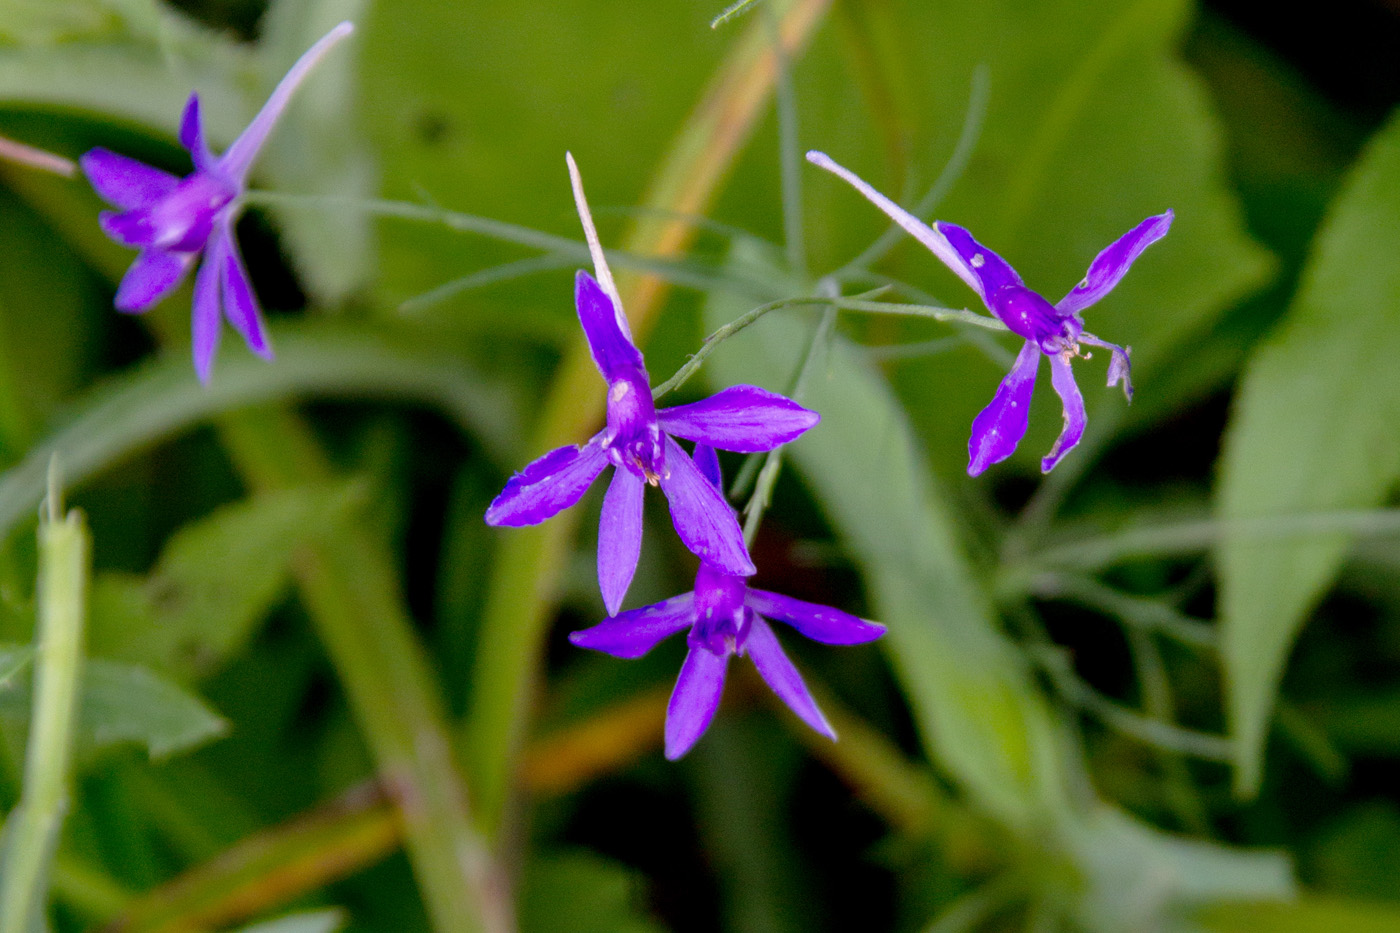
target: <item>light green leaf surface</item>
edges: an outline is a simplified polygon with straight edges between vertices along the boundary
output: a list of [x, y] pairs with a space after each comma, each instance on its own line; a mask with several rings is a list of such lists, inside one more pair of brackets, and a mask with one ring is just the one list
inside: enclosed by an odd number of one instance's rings
[[[93, 658], [86, 661], [82, 675], [82, 694], [75, 738], [80, 756], [94, 754], [114, 746], [131, 743], [144, 747], [154, 759], [189, 750], [224, 733], [228, 724], [196, 696], [140, 666]], [[30, 713], [32, 677], [24, 671], [0, 688], [0, 715], [11, 725], [26, 722]], [[0, 666], [5, 666], [26, 650], [26, 646], [0, 645]]]
[[[1225, 440], [1216, 512], [1225, 521], [1380, 506], [1400, 473], [1400, 371], [1394, 363], [1400, 352], [1400, 148], [1400, 121], [1392, 121], [1368, 149], [1325, 219], [1287, 321], [1253, 356], [1244, 375]], [[1218, 551], [1223, 656], [1231, 727], [1237, 741], [1236, 788], [1250, 795], [1259, 787], [1267, 728], [1288, 652], [1302, 624], [1335, 578], [1351, 537], [1341, 532], [1301, 538], [1254, 538], [1226, 535]]]

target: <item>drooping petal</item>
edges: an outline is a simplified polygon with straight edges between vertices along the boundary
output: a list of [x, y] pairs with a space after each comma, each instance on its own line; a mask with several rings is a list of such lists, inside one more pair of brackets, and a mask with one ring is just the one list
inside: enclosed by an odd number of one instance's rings
[[603, 377], [611, 384], [617, 380], [635, 376], [637, 372], [645, 373], [643, 357], [620, 325], [613, 301], [595, 279], [585, 271], [579, 270], [576, 276], [576, 305], [577, 313], [594, 361]]
[[1110, 292], [1128, 271], [1132, 264], [1146, 248], [1167, 234], [1174, 217], [1174, 212], [1169, 210], [1162, 214], [1147, 218], [1098, 254], [1091, 264], [1085, 278], [1056, 305], [1057, 311], [1066, 316], [1077, 313], [1094, 304]]
[[674, 526], [686, 547], [704, 561], [734, 576], [749, 576], [756, 572], [743, 541], [743, 535], [734, 511], [714, 484], [705, 478], [676, 442], [668, 437], [666, 443], [666, 472], [659, 482], [667, 497]]
[[122, 279], [115, 297], [114, 303], [117, 310], [127, 313], [138, 313], [147, 310], [176, 288], [181, 282], [192, 264], [194, 254], [174, 253], [156, 249], [146, 249], [139, 254]]
[[702, 443], [697, 443], [692, 454], [692, 460], [702, 475], [723, 492], [723, 478], [718, 456], [714, 448]]
[[978, 476], [991, 465], [1009, 457], [1027, 430], [1031, 399], [1041, 352], [1036, 343], [1028, 340], [1024, 345], [1010, 371], [999, 385], [992, 401], [974, 418], [969, 444], [969, 475]]
[[183, 112], [179, 130], [179, 142], [191, 155], [197, 170], [208, 171], [215, 161], [208, 147], [203, 131], [199, 98], [197, 93], [192, 93]]
[[488, 525], [517, 527], [536, 524], [549, 518], [577, 502], [607, 464], [606, 455], [596, 437], [582, 448], [571, 445], [556, 449], [534, 461], [510, 479], [485, 513], [485, 520]]
[[806, 156], [808, 161], [836, 175], [849, 183], [906, 231], [918, 240], [981, 297], [986, 299], [981, 281], [964, 259], [948, 242], [944, 235], [934, 226], [929, 226], [885, 196], [877, 191], [867, 183], [822, 152], [810, 151]]
[[126, 211], [142, 208], [169, 194], [180, 181], [177, 176], [103, 148], [95, 148], [82, 155], [79, 160], [83, 171], [96, 192], [106, 201]]
[[797, 670], [783, 651], [777, 637], [763, 618], [754, 618], [745, 647], [761, 676], [778, 697], [801, 719], [818, 732], [835, 741], [837, 735], [820, 710]]
[[783, 396], [753, 385], [740, 385], [729, 387], [701, 401], [658, 411], [657, 416], [663, 430], [670, 434], [722, 449], [746, 453], [766, 451], [797, 438], [821, 419], [818, 414]]
[[1024, 284], [1014, 268], [995, 252], [981, 244], [964, 228], [956, 224], [940, 221], [933, 224], [979, 281], [984, 301], [991, 307], [993, 298], [998, 290], [1007, 286], [1019, 286]]
[[272, 359], [273, 353], [267, 338], [260, 310], [239, 251], [232, 225], [227, 219], [221, 222], [221, 236], [227, 244], [222, 269], [225, 309], [228, 320], [253, 352], [265, 359]]
[[1049, 473], [1063, 456], [1079, 442], [1084, 432], [1086, 417], [1084, 401], [1075, 381], [1069, 360], [1062, 354], [1051, 356], [1051, 377], [1053, 387], [1062, 400], [1063, 408], [1064, 426], [1051, 451], [1042, 461], [1042, 473]]
[[762, 590], [749, 588], [745, 597], [745, 604], [760, 615], [787, 623], [805, 637], [825, 644], [840, 645], [864, 644], [878, 638], [886, 631], [883, 625], [865, 620], [837, 609]]
[[639, 558], [643, 531], [643, 498], [646, 482], [626, 469], [616, 469], [603, 501], [597, 546], [596, 562], [601, 593], [609, 615], [618, 613], [636, 569]]
[[208, 383], [222, 330], [221, 299], [221, 270], [226, 252], [226, 242], [222, 236], [216, 234], [211, 239], [203, 262], [196, 275], [194, 290], [192, 322], [192, 345], [196, 374], [202, 383]]
[[219, 168], [239, 187], [243, 186], [253, 162], [297, 88], [323, 56], [335, 45], [353, 31], [353, 24], [343, 21], [323, 37], [301, 56], [278, 84], [255, 118], [218, 161]]
[[722, 694], [729, 654], [714, 654], [702, 645], [692, 645], [679, 675], [668, 705], [665, 729], [665, 755], [670, 760], [675, 760], [686, 754], [708, 727], [718, 708]]
[[694, 620], [693, 609], [693, 593], [688, 592], [658, 603], [623, 612], [596, 625], [569, 635], [570, 642], [579, 647], [601, 651], [622, 659], [633, 659], [643, 656], [662, 640], [691, 626]]
[[1107, 386], [1111, 387], [1121, 383], [1126, 398], [1131, 401], [1133, 397], [1133, 388], [1131, 378], [1131, 348], [1110, 343], [1088, 333], [1083, 333], [1078, 342], [1107, 349], [1111, 355], [1107, 373]]

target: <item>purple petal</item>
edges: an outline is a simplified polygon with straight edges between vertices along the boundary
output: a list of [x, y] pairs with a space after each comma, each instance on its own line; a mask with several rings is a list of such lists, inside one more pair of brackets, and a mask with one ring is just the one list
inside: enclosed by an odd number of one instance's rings
[[226, 252], [226, 241], [222, 236], [216, 235], [211, 238], [205, 258], [195, 278], [192, 324], [192, 344], [196, 374], [202, 383], [208, 384], [222, 329], [222, 319], [220, 306], [221, 280], [220, 272]]
[[149, 248], [139, 254], [124, 276], [119, 286], [114, 303], [118, 310], [127, 313], [138, 313], [148, 309], [178, 287], [190, 268], [195, 255], [186, 253], [175, 253]]
[[700, 473], [723, 493], [723, 477], [717, 454], [714, 448], [698, 442], [693, 449], [692, 460]]
[[700, 645], [692, 645], [680, 672], [668, 705], [665, 729], [665, 755], [670, 760], [675, 760], [687, 753], [709, 726], [718, 708], [723, 688], [728, 660], [728, 653], [717, 655]]
[[667, 437], [666, 471], [659, 482], [668, 499], [673, 523], [682, 541], [688, 549], [703, 561], [735, 576], [749, 576], [757, 571], [749, 557], [735, 513], [716, 486], [704, 477], [676, 441]]
[[797, 438], [821, 419], [818, 414], [785, 397], [755, 386], [741, 385], [727, 388], [701, 401], [658, 411], [657, 416], [663, 430], [670, 434], [722, 449], [746, 453], [767, 451]]
[[80, 157], [80, 165], [93, 187], [104, 200], [124, 210], [143, 208], [169, 194], [179, 182], [179, 177], [103, 148], [94, 148]]
[[265, 359], [272, 359], [273, 353], [267, 338], [259, 307], [254, 294], [234, 236], [232, 226], [226, 219], [222, 224], [221, 236], [227, 244], [222, 268], [225, 310], [228, 319], [234, 328], [243, 338], [252, 351]]
[[974, 418], [969, 445], [969, 475], [978, 476], [991, 465], [1009, 457], [1027, 430], [1030, 404], [1041, 352], [1036, 343], [1028, 340], [1024, 345], [1008, 375], [1002, 380], [990, 404]]
[[597, 546], [596, 562], [600, 589], [609, 615], [617, 615], [636, 569], [641, 549], [643, 507], [644, 481], [626, 469], [616, 469], [603, 502]]
[[237, 186], [242, 187], [253, 162], [297, 88], [323, 56], [336, 44], [353, 31], [353, 24], [343, 21], [323, 37], [301, 56], [278, 84], [256, 117], [219, 160], [219, 166]]
[[113, 240], [125, 246], [143, 249], [154, 246], [159, 234], [150, 209], [139, 208], [122, 212], [103, 211], [99, 215], [99, 226]]
[[1100, 300], [1114, 288], [1142, 252], [1149, 246], [1167, 234], [1174, 217], [1174, 212], [1169, 210], [1163, 214], [1147, 218], [1098, 254], [1092, 263], [1084, 279], [1055, 306], [1065, 316], [1076, 314]]
[[1022, 286], [1022, 280], [1012, 267], [999, 255], [976, 241], [966, 229], [955, 224], [939, 221], [934, 224], [980, 282], [982, 296], [990, 308], [998, 290], [1007, 286]]
[[787, 623], [805, 637], [825, 644], [840, 645], [864, 644], [878, 638], [886, 631], [883, 625], [865, 620], [837, 609], [758, 589], [749, 589], [745, 598], [745, 604], [760, 615]]
[[1107, 374], [1107, 386], [1111, 387], [1121, 383], [1126, 398], [1131, 401], [1133, 397], [1133, 388], [1131, 378], [1131, 348], [1108, 343], [1091, 334], [1081, 334], [1079, 342], [1109, 350], [1111, 356]]
[[754, 618], [746, 644], [746, 649], [762, 677], [778, 697], [801, 719], [816, 731], [835, 741], [836, 734], [818, 707], [796, 668], [784, 653], [778, 640], [771, 628], [762, 618]]
[[595, 363], [603, 376], [610, 384], [619, 379], [633, 377], [639, 372], [645, 373], [643, 358], [619, 323], [619, 317], [614, 303], [597, 281], [585, 271], [581, 270], [576, 274], [576, 305], [578, 316]]
[[1052, 384], [1063, 403], [1064, 426], [1051, 451], [1042, 461], [1042, 473], [1049, 473], [1063, 456], [1079, 442], [1084, 432], [1086, 417], [1083, 399], [1075, 381], [1069, 360], [1062, 353], [1051, 356], [1051, 374]]
[[488, 525], [517, 527], [536, 524], [549, 518], [578, 501], [607, 464], [606, 455], [596, 437], [582, 448], [570, 445], [552, 451], [528, 465], [509, 480], [503, 490], [490, 505], [484, 515]]
[[643, 656], [662, 640], [691, 626], [694, 620], [693, 593], [688, 592], [658, 603], [623, 612], [596, 625], [569, 635], [569, 639], [574, 645], [604, 652], [619, 658], [632, 659]]
[[197, 93], [192, 93], [183, 112], [179, 130], [179, 142], [191, 155], [197, 170], [207, 171], [215, 161], [209, 149], [203, 132], [199, 99]]
[[807, 153], [808, 161], [842, 178], [885, 213], [907, 232], [918, 240], [986, 301], [981, 282], [973, 270], [936, 227], [927, 225], [876, 190], [853, 173], [836, 163], [823, 153], [812, 151]]

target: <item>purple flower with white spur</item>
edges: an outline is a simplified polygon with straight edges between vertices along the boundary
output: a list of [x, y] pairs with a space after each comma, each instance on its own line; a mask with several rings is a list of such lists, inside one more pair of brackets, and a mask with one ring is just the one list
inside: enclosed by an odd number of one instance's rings
[[597, 553], [597, 568], [603, 600], [610, 615], [618, 612], [637, 566], [641, 548], [643, 495], [646, 485], [659, 486], [669, 502], [672, 520], [683, 544], [704, 561], [726, 573], [745, 576], [755, 573], [736, 516], [719, 490], [705, 479], [673, 438], [679, 437], [727, 450], [746, 453], [766, 451], [793, 440], [818, 422], [819, 415], [784, 397], [755, 386], [733, 386], [696, 403], [656, 410], [642, 355], [634, 344], [589, 212], [572, 156], [568, 160], [576, 201], [599, 278], [580, 270], [576, 277], [576, 308], [591, 354], [608, 387], [606, 427], [582, 446], [568, 446], [549, 452], [515, 475], [488, 508], [484, 519], [490, 525], [523, 526], [542, 522], [575, 503], [609, 464], [616, 468], [603, 502]]
[[178, 142], [192, 154], [195, 171], [182, 178], [103, 148], [92, 149], [81, 158], [81, 166], [97, 193], [120, 210], [100, 214], [101, 227], [114, 241], [141, 250], [118, 287], [115, 308], [126, 313], [143, 313], [180, 285], [202, 252], [205, 258], [195, 278], [192, 324], [194, 365], [199, 379], [207, 383], [221, 332], [221, 316], [225, 316], [254, 353], [269, 359], [272, 355], [258, 306], [234, 234], [234, 226], [252, 164], [299, 84], [329, 49], [352, 32], [352, 24], [344, 21], [308, 50], [282, 79], [256, 117], [220, 157], [213, 156], [204, 137], [198, 95], [191, 94], [181, 119]]
[[[732, 575], [702, 560], [693, 591], [662, 602], [620, 613], [592, 627], [569, 635], [571, 643], [626, 659], [641, 657], [667, 637], [688, 629], [688, 653], [668, 704], [665, 731], [665, 755], [673, 761], [686, 753], [707, 729], [719, 707], [730, 656], [747, 654], [771, 689], [804, 722], [833, 741], [837, 738], [792, 662], [786, 656], [768, 619], [784, 622], [809, 639], [834, 646], [867, 643], [883, 635], [885, 627], [836, 609], [749, 587], [742, 576]], [[718, 461], [712, 448], [697, 444], [694, 462], [709, 484], [718, 490], [721, 486]]]
[[1084, 402], [1071, 370], [1071, 360], [1081, 354], [1081, 345], [1102, 347], [1110, 352], [1107, 385], [1120, 384], [1131, 401], [1130, 348], [1109, 343], [1083, 330], [1082, 312], [1112, 291], [1144, 249], [1167, 234], [1174, 216], [1172, 210], [1146, 219], [1101, 252], [1092, 262], [1084, 279], [1055, 305], [1025, 286], [1016, 271], [999, 255], [977, 242], [965, 228], [939, 220], [928, 226], [823, 153], [808, 152], [808, 160], [848, 182], [925, 246], [977, 293], [991, 313], [1026, 342], [990, 404], [974, 419], [969, 444], [969, 474], [975, 476], [1011, 455], [1027, 429], [1030, 403], [1041, 355], [1050, 357], [1052, 385], [1063, 404], [1064, 426], [1050, 453], [1042, 459], [1041, 470], [1048, 473], [1081, 439], [1086, 421]]

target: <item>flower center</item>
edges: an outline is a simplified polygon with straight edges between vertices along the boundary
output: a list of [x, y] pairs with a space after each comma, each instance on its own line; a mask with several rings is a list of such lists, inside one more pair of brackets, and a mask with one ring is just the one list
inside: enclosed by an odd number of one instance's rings
[[645, 371], [619, 377], [610, 383], [607, 402], [607, 426], [602, 442], [609, 459], [615, 466], [629, 470], [652, 485], [657, 485], [664, 474], [664, 438], [658, 422], [648, 380]]
[[153, 246], [176, 252], [192, 252], [201, 249], [207, 241], [216, 217], [237, 196], [237, 189], [205, 172], [195, 172], [181, 181], [172, 192], [151, 207], [150, 217], [154, 238]]
[[747, 588], [744, 578], [727, 574], [703, 562], [698, 570], [694, 590], [695, 622], [688, 637], [692, 644], [699, 644], [716, 654], [730, 654], [743, 652], [751, 624], [751, 613], [743, 603]]
[[1035, 341], [1045, 353], [1052, 354], [1075, 349], [1083, 326], [1074, 315], [1065, 316], [1056, 311], [1055, 307], [1034, 291], [1018, 285], [1006, 285], [993, 294], [989, 302], [997, 317], [1014, 333], [1026, 339]]

